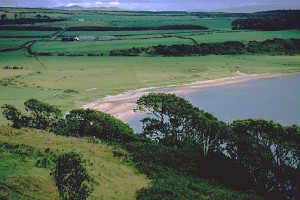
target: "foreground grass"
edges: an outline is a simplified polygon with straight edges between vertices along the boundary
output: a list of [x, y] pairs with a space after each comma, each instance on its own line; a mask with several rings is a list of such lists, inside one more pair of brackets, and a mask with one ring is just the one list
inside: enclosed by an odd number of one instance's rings
[[22, 154], [15, 152], [27, 152], [26, 149], [34, 148], [32, 149], [42, 155], [45, 151], [55, 155], [59, 155], [66, 152], [74, 151], [82, 155], [84, 159], [88, 159], [87, 169], [95, 181], [94, 190], [89, 199], [134, 199], [137, 191], [143, 187], [147, 186], [149, 182], [144, 175], [138, 174], [136, 170], [130, 165], [124, 162], [125, 157], [113, 157], [114, 147], [103, 144], [97, 140], [58, 136], [47, 132], [30, 129], [14, 129], [7, 126], [0, 126], [0, 144], [8, 144], [13, 147], [6, 149], [0, 145], [0, 199], [7, 197], [10, 199], [59, 199], [58, 192], [54, 182], [50, 176], [50, 169], [41, 168], [35, 167], [38, 157], [31, 154], [22, 153]]
[[[107, 95], [115, 95], [129, 90], [148, 87], [158, 86], [175, 85], [197, 81], [233, 76], [237, 76], [236, 70], [245, 73], [291, 73], [300, 71], [300, 56], [266, 56], [262, 55], [212, 56], [170, 57], [62, 57], [58, 56], [48, 57], [27, 57], [22, 50], [21, 51], [1, 53], [0, 60], [0, 105], [7, 104], [11, 104], [20, 107], [24, 102], [30, 98], [36, 98], [58, 106], [64, 111], [80, 107], [85, 104]], [[24, 69], [2, 69], [6, 66], [12, 67], [16, 66]], [[4, 117], [0, 116], [0, 123], [5, 123]]]

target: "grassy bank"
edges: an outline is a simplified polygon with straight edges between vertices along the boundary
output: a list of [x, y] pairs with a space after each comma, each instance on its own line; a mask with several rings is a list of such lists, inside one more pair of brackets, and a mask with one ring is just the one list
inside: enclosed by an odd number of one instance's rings
[[124, 161], [125, 157], [115, 157], [113, 152], [118, 150], [113, 147], [103, 144], [97, 140], [58, 136], [47, 132], [30, 129], [22, 129], [18, 130], [5, 126], [0, 126], [0, 199], [6, 197], [10, 199], [59, 199], [58, 192], [55, 183], [51, 177], [49, 168], [45, 168], [37, 167], [36, 163], [41, 157], [49, 155], [59, 155], [66, 152], [74, 151], [80, 154], [88, 161], [87, 168], [92, 177], [95, 181], [94, 190], [89, 199], [134, 199], [137, 191], [143, 187], [147, 186], [149, 182], [145, 176], [140, 174], [131, 166]]

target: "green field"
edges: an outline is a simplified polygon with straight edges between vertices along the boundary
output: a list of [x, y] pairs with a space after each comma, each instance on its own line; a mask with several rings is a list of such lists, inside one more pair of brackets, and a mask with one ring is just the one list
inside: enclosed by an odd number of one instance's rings
[[180, 34], [194, 35], [209, 32], [213, 32], [209, 30], [147, 30], [143, 31], [67, 31], [60, 35], [63, 36], [79, 36], [83, 35], [88, 36], [108, 36], [112, 35], [115, 36], [126, 37], [126, 38], [130, 36], [134, 37], [137, 36], [146, 36], [144, 35], [151, 37], [149, 36], [164, 35], [176, 35]]
[[48, 52], [56, 54], [60, 53], [71, 54], [87, 54], [91, 53], [102, 54], [107, 54], [112, 50], [128, 49], [135, 47], [146, 47], [160, 45], [189, 44], [194, 44], [194, 40], [198, 43], [212, 43], [230, 41], [238, 41], [245, 42], [253, 40], [257, 40], [259, 41], [268, 39], [279, 38], [285, 39], [292, 38], [300, 38], [300, 30], [274, 31], [270, 31], [266, 32], [262, 31], [209, 31], [183, 30], [165, 31], [159, 30], [157, 31], [102, 31], [104, 32], [96, 31], [73, 31], [62, 33], [66, 36], [72, 36], [95, 35], [93, 36], [113, 35], [117, 36], [120, 40], [110, 41], [81, 41], [73, 43], [68, 43], [57, 41], [48, 41], [38, 42], [33, 45], [33, 52]]
[[[133, 89], [155, 86], [163, 86], [176, 84], [189, 83], [195, 81], [212, 79], [237, 75], [235, 72], [237, 66], [242, 73], [288, 73], [300, 71], [300, 56], [252, 56], [248, 55], [228, 56], [208, 56], [176, 57], [83, 57], [51, 56], [53, 57], [28, 57], [21, 51], [16, 52], [2, 53], [0, 59], [0, 77], [2, 85], [0, 87], [1, 96], [0, 105], [7, 103], [19, 106], [25, 101], [30, 98], [36, 98], [59, 106], [62, 110], [67, 111], [71, 109], [80, 107], [85, 104], [93, 101], [106, 95], [113, 95]], [[14, 67], [12, 66], [23, 67], [21, 70], [3, 69], [6, 66]], [[79, 93], [65, 93], [64, 91], [69, 89], [77, 91]]]
[[[270, 31], [255, 31], [231, 30], [231, 24], [235, 17], [222, 17], [217, 12], [210, 18], [187, 12], [166, 12], [68, 11], [44, 9], [10, 8], [0, 8], [0, 14], [7, 13], [8, 19], [13, 19], [15, 14], [24, 18], [36, 18], [38, 14], [54, 18], [63, 18], [67, 21], [44, 23], [28, 24], [20, 26], [31, 26], [37, 30], [41, 30], [39, 26], [47, 26], [64, 28], [60, 31], [5, 31], [0, 29], [0, 50], [5, 51], [0, 53], [0, 107], [5, 104], [11, 104], [22, 110], [24, 102], [30, 98], [34, 98], [58, 107], [65, 113], [109, 95], [116, 95], [130, 90], [153, 87], [162, 87], [185, 84], [203, 80], [209, 80], [237, 76], [241, 73], [251, 74], [274, 73], [291, 73], [300, 72], [300, 55], [297, 51], [295, 55], [283, 54], [274, 56], [261, 54], [257, 55], [218, 55], [175, 57], [164, 57], [146, 53], [136, 57], [124, 56], [108, 56], [111, 50], [117, 50], [164, 45], [210, 43], [233, 41], [247, 42], [251, 40], [259, 41], [277, 38], [287, 39], [292, 38], [300, 39], [300, 30]], [[113, 153], [117, 147], [104, 144], [97, 139], [65, 137], [34, 129], [13, 129], [4, 125], [9, 122], [0, 114], [0, 199], [60, 199], [54, 182], [50, 175], [50, 169], [37, 167], [36, 164], [39, 158], [45, 154], [46, 147], [50, 149], [53, 154], [57, 156], [65, 152], [76, 151], [89, 161], [88, 171], [96, 182], [94, 191], [88, 199], [135, 199], [137, 191], [143, 187], [159, 185], [174, 186], [172, 177], [166, 178], [171, 182], [165, 184], [163, 177], [160, 183], [151, 183], [145, 175], [140, 174], [134, 166], [139, 167], [130, 159], [134, 156], [121, 148], [127, 159], [125, 163], [122, 157], [115, 157]], [[66, 31], [68, 27], [77, 26], [134, 27], [151, 27], [169, 25], [173, 28], [177, 25], [194, 25], [207, 26], [209, 30], [153, 30], [131, 31]], [[180, 182], [192, 192], [203, 194], [203, 199], [210, 199], [214, 193], [227, 194], [228, 190], [206, 181], [198, 180], [201, 186], [190, 185], [188, 176], [180, 173]], [[116, 36], [119, 40], [105, 41], [92, 41], [66, 42], [60, 41], [63, 36]], [[152, 165], [146, 162], [150, 171], [158, 169], [164, 173], [164, 169], [156, 166], [151, 170]], [[228, 46], [223, 47], [227, 53]], [[146, 144], [140, 143], [142, 149]], [[23, 153], [31, 149], [31, 153]], [[26, 45], [30, 41], [36, 41]], [[164, 190], [167, 194], [170, 190]], [[178, 194], [183, 191], [179, 189]], [[10, 148], [6, 148], [7, 143]], [[193, 48], [197, 46], [188, 46]]]
[[[37, 40], [31, 48], [36, 53], [49, 52], [55, 55], [50, 57], [36, 56], [28, 57], [25, 49], [12, 52], [6, 52], [0, 53], [0, 90], [1, 94], [0, 105], [7, 103], [19, 106], [29, 98], [37, 98], [59, 106], [65, 111], [80, 107], [85, 104], [107, 95], [117, 94], [128, 90], [146, 87], [188, 83], [195, 81], [212, 79], [222, 77], [235, 76], [236, 66], [243, 73], [287, 73], [300, 71], [300, 56], [278, 56], [256, 55], [222, 56], [160, 57], [113, 57], [105, 56], [101, 57], [87, 56], [89, 54], [107, 54], [112, 50], [128, 49], [135, 47], [146, 47], [158, 45], [190, 44], [215, 42], [261, 40], [277, 38], [300, 38], [299, 30], [275, 31], [234, 31], [230, 30], [233, 18], [202, 18], [190, 13], [179, 12], [175, 13], [143, 12], [66, 11], [35, 9], [18, 9], [2, 8], [2, 12], [9, 10], [7, 18], [13, 18], [13, 13], [27, 17], [33, 17], [39, 14], [56, 18], [63, 17], [68, 21], [35, 24], [33, 25], [66, 27], [75, 26], [152, 26], [188, 24], [207, 26], [210, 30], [158, 30], [136, 31], [73, 31], [63, 32], [57, 39], [48, 37], [55, 32], [47, 31], [0, 31], [1, 36], [41, 36], [50, 38], [0, 38], [0, 49], [14, 48], [32, 40]], [[61, 42], [60, 37], [65, 36], [81, 36], [83, 35], [94, 35], [98, 36], [113, 35], [117, 36], [120, 40], [108, 41], [95, 41]], [[15, 67], [20, 69], [2, 69], [5, 67]], [[73, 90], [79, 93], [68, 93], [67, 90]], [[72, 54], [85, 56], [70, 57]], [[84, 22], [79, 22], [78, 19], [84, 19]], [[1, 115], [0, 121], [4, 121]], [[57, 56], [59, 54], [66, 56]]]
[[193, 44], [192, 40], [188, 39], [184, 39], [175, 37], [169, 37], [165, 38], [141, 39], [116, 40], [110, 41], [88, 41], [70, 42], [52, 41], [38, 42], [34, 44], [32, 48], [33, 52], [41, 52], [62, 53], [66, 53], [68, 54], [73, 53], [78, 54], [99, 53], [108, 53], [112, 50], [125, 49], [136, 47], [144, 47], [155, 46], [161, 44], [165, 45], [184, 44]]
[[199, 43], [213, 43], [217, 42], [234, 41], [238, 41], [245, 42], [253, 40], [257, 40], [259, 41], [268, 39], [279, 38], [285, 39], [294, 38], [300, 38], [300, 31], [298, 30], [289, 30], [285, 31], [245, 31], [225, 32], [213, 32], [190, 36], [194, 39]]
[[20, 46], [29, 41], [35, 40], [38, 38], [0, 38], [0, 50], [5, 49], [14, 48]]

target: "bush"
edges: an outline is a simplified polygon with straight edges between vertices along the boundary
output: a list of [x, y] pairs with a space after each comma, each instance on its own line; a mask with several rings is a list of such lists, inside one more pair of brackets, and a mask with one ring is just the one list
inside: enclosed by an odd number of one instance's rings
[[64, 200], [85, 200], [90, 194], [93, 191], [92, 186], [92, 178], [88, 174], [86, 169], [84, 165], [84, 162], [79, 154], [72, 152], [61, 155], [56, 162], [56, 166], [53, 170], [51, 175], [52, 175], [55, 181], [59, 191], [60, 196]]
[[94, 110], [86, 109], [88, 110], [80, 109], [75, 110], [71, 110], [69, 114], [67, 114], [65, 119], [62, 119], [58, 122], [54, 131], [56, 133], [64, 135], [80, 137], [87, 136], [94, 136], [100, 139], [105, 139], [111, 141], [123, 143], [134, 140], [135, 138], [133, 131], [128, 125], [117, 119], [109, 114]]
[[13, 127], [15, 128], [28, 127], [46, 130], [44, 129], [48, 129], [51, 130], [59, 118], [62, 114], [60, 110], [56, 107], [35, 99], [28, 99], [24, 104], [26, 112], [27, 110], [27, 115], [22, 114], [19, 110], [14, 107], [15, 106], [5, 104], [1, 107], [3, 110], [3, 114], [6, 119], [13, 122]]

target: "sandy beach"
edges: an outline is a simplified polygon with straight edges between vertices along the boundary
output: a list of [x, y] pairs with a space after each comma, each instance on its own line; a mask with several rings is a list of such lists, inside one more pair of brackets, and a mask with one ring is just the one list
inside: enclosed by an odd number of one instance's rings
[[241, 73], [237, 70], [236, 76], [211, 80], [199, 81], [188, 84], [178, 85], [172, 85], [164, 87], [159, 87], [143, 88], [135, 90], [128, 91], [124, 93], [116, 95], [111, 96], [107, 96], [94, 102], [84, 105], [83, 108], [88, 109], [93, 109], [104, 112], [108, 113], [125, 122], [129, 121], [133, 118], [141, 114], [142, 113], [136, 113], [132, 110], [136, 107], [136, 101], [142, 96], [147, 94], [151, 92], [159, 92], [172, 93], [181, 96], [198, 90], [202, 88], [221, 86], [226, 86], [244, 82], [249, 81], [260, 79], [271, 78], [284, 75], [285, 74], [247, 74]]

